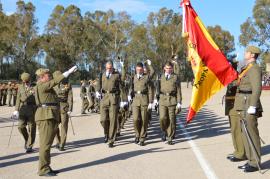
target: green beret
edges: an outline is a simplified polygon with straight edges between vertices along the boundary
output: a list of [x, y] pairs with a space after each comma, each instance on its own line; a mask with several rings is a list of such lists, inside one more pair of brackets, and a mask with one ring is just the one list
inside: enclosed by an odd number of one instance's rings
[[43, 74], [49, 73], [49, 69], [39, 68], [36, 72], [35, 74], [38, 76], [45, 75]]
[[248, 46], [246, 49], [247, 52], [251, 52], [253, 54], [260, 54], [261, 52], [260, 48], [259, 48], [255, 46]]
[[60, 72], [62, 71], [55, 71], [53, 74], [53, 78], [55, 78], [63, 73]]
[[29, 81], [30, 79], [30, 74], [28, 73], [22, 73], [21, 76], [21, 80], [24, 81]]

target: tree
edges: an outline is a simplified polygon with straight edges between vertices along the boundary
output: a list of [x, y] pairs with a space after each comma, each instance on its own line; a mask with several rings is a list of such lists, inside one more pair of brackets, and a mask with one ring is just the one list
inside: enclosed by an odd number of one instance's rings
[[155, 61], [156, 66], [160, 69], [161, 65], [166, 61], [170, 59], [172, 55], [176, 55], [177, 54], [180, 58], [181, 60], [185, 60], [184, 48], [186, 43], [185, 43], [184, 39], [181, 38], [182, 26], [182, 18], [183, 17], [178, 14], [173, 12], [173, 10], [165, 9], [167, 8], [161, 8], [158, 13], [153, 13], [153, 12], [149, 14], [147, 22], [147, 27], [149, 31], [149, 34], [151, 43], [151, 47], [155, 55], [156, 56], [152, 57]]
[[213, 39], [223, 53], [228, 59], [232, 58], [234, 54], [231, 53], [235, 51], [234, 37], [235, 36], [231, 35], [229, 31], [226, 31], [221, 28], [221, 26], [217, 25], [215, 26], [209, 26], [207, 29]]
[[57, 69], [62, 71], [74, 64], [81, 61], [83, 57], [82, 51], [83, 35], [84, 28], [83, 25], [83, 19], [79, 8], [73, 5], [68, 6], [66, 9], [63, 6], [57, 5], [54, 9], [47, 23], [46, 28], [46, 34], [42, 37], [43, 41], [42, 45], [47, 55], [46, 60], [47, 65], [53, 66], [52, 71]]
[[270, 47], [270, 1], [268, 0], [256, 0], [255, 5], [253, 8], [253, 12], [252, 17], [249, 17], [241, 26], [241, 34], [239, 37], [240, 44], [246, 47], [250, 44], [254, 44], [259, 46], [264, 50], [262, 51], [267, 51]]

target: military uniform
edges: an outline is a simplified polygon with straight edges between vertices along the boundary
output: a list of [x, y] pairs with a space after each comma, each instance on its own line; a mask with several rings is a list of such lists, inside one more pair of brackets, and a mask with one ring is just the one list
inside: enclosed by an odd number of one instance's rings
[[[60, 148], [58, 149], [61, 151], [63, 151], [66, 143], [68, 127], [69, 118], [68, 111], [69, 113], [72, 111], [73, 105], [73, 97], [72, 88], [68, 81], [64, 81], [66, 82], [61, 82], [61, 83], [54, 87], [60, 107], [60, 117], [61, 131], [58, 126], [58, 129], [56, 135], [57, 144], [55, 145]], [[61, 72], [59, 70], [58, 72], [54, 72], [53, 77], [56, 78], [57, 78], [57, 76], [61, 75]], [[61, 132], [61, 136], [60, 134], [60, 130]]]
[[13, 84], [12, 90], [13, 102], [12, 103], [14, 107], [16, 104], [17, 95], [18, 91], [18, 85], [17, 84]]
[[84, 82], [83, 81], [81, 87], [80, 92], [80, 96], [82, 101], [81, 114], [85, 114], [85, 110], [87, 110], [89, 105], [89, 102], [87, 98], [87, 90]]
[[92, 110], [90, 111], [94, 110], [95, 106], [95, 89], [93, 83], [95, 82], [93, 81], [94, 82], [90, 81], [89, 83], [88, 92], [89, 104], [88, 111]]
[[119, 107], [120, 97], [120, 86], [122, 82], [125, 78], [125, 71], [123, 67], [122, 72], [122, 77], [118, 72], [114, 71], [107, 76], [104, 72], [99, 80], [102, 80], [97, 83], [97, 91], [102, 93], [102, 98], [100, 104], [100, 121], [102, 126], [103, 126], [105, 138], [105, 142], [107, 142], [107, 138], [109, 143], [109, 147], [112, 147], [116, 138], [117, 126], [117, 116]]
[[[238, 119], [238, 115], [237, 111], [233, 110], [234, 106], [235, 97], [237, 89], [237, 80], [235, 80], [227, 86], [227, 90], [225, 96], [225, 115], [229, 117], [230, 128], [232, 137], [233, 147], [234, 145], [234, 150], [233, 154], [228, 156], [227, 158], [233, 162], [241, 161], [242, 160], [246, 159], [245, 150], [244, 151], [244, 146], [241, 134], [241, 129], [240, 120]], [[231, 62], [234, 69], [237, 70], [237, 66], [238, 62], [237, 61], [233, 61]]]
[[9, 82], [7, 88], [7, 96], [8, 106], [10, 107], [13, 105], [11, 104], [12, 98], [12, 87], [13, 89], [11, 82]]
[[4, 105], [6, 105], [7, 97], [7, 86], [8, 85], [4, 84], [2, 90], [2, 97], [3, 95], [2, 100], [3, 100], [2, 103]]
[[[159, 103], [160, 125], [163, 132], [163, 136], [162, 140], [166, 141], [166, 137], [168, 137], [168, 144], [172, 144], [172, 141], [175, 136], [176, 128], [176, 114], [180, 112], [180, 109], [176, 107], [177, 105], [182, 103], [181, 84], [180, 80], [178, 75], [174, 73], [171, 74], [167, 77], [165, 73], [161, 75], [160, 80], [160, 89], [158, 90], [159, 94], [158, 95], [160, 99]], [[175, 71], [178, 73], [177, 69], [178, 68], [174, 66]]]
[[3, 94], [2, 93], [3, 84], [0, 84], [0, 106], [4, 105], [2, 103]]
[[123, 82], [123, 84], [120, 89], [120, 98], [122, 105], [122, 106], [120, 105], [118, 117], [117, 134], [120, 135], [121, 129], [125, 128], [124, 127], [124, 125], [128, 117], [128, 107], [129, 109], [128, 101], [128, 97], [130, 82], [126, 75], [126, 79]]
[[[62, 74], [47, 82], [37, 82], [35, 89], [35, 100], [38, 106], [35, 116], [35, 120], [38, 126], [39, 132], [39, 140], [40, 144], [39, 155], [39, 164], [38, 175], [44, 175], [51, 172], [50, 163], [50, 149], [52, 144], [58, 128], [58, 124], [60, 120], [59, 109], [59, 105], [57, 99], [56, 94], [53, 88], [61, 82], [65, 78]], [[50, 72], [45, 69], [38, 69], [36, 73], [39, 76], [43, 74]]]
[[137, 74], [133, 77], [131, 88], [131, 96], [133, 96], [132, 109], [133, 118], [135, 134], [135, 143], [138, 143], [140, 140], [140, 145], [144, 145], [145, 139], [146, 141], [147, 130], [149, 122], [149, 110], [151, 110], [152, 109], [148, 109], [149, 104], [152, 104], [153, 100], [153, 97], [151, 85], [151, 81], [153, 77], [154, 73], [154, 68], [150, 65], [148, 65], [150, 71], [148, 75], [143, 73], [139, 78]]
[[[236, 95], [235, 99], [234, 110], [236, 110], [238, 114], [238, 120], [242, 119], [246, 122], [246, 126], [256, 150], [259, 161], [260, 164], [261, 151], [261, 147], [258, 126], [257, 118], [261, 117], [263, 109], [260, 102], [260, 98], [262, 87], [262, 74], [261, 69], [257, 63], [254, 61], [246, 65], [242, 70], [239, 76], [238, 82], [238, 86]], [[248, 140], [244, 132], [244, 128], [242, 128], [242, 137], [244, 144], [246, 155], [248, 159], [248, 165], [255, 168], [251, 169], [257, 168], [255, 157], [248, 142]], [[251, 52], [257, 54], [261, 51], [255, 47], [248, 47], [246, 52]], [[250, 108], [255, 108], [254, 114], [250, 112]], [[249, 169], [245, 168], [245, 172], [250, 172], [250, 167]]]
[[[19, 112], [19, 118], [18, 129], [19, 131], [22, 135], [25, 141], [25, 146], [26, 152], [32, 152], [32, 148], [34, 144], [36, 135], [36, 125], [34, 115], [35, 117], [36, 105], [34, 95], [34, 90], [30, 83], [29, 84], [30, 76], [28, 73], [24, 73], [20, 76], [23, 81], [23, 83], [19, 86], [18, 90], [18, 94], [15, 107], [15, 110]], [[28, 125], [28, 131], [26, 127], [26, 126]]]

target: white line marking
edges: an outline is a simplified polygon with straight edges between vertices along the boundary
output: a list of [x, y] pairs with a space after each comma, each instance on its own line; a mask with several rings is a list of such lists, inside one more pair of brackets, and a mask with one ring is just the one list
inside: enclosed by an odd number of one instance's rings
[[192, 139], [191, 137], [185, 128], [182, 122], [179, 120], [180, 121], [180, 125], [179, 125], [181, 129], [184, 133], [185, 137], [188, 141], [189, 144], [199, 163], [205, 174], [208, 179], [218, 179], [218, 178], [215, 173], [206, 160], [201, 152], [199, 148], [196, 144]]

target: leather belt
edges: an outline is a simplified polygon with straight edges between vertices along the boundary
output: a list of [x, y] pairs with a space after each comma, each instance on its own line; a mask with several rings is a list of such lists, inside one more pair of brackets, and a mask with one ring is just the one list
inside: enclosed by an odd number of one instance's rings
[[244, 94], [252, 94], [252, 91], [249, 91], [239, 90], [239, 93]]
[[176, 93], [175, 92], [167, 93], [160, 92], [160, 94], [167, 96], [171, 96], [175, 97], [176, 95]]
[[42, 103], [44, 104], [39, 104], [38, 107], [57, 107], [60, 105], [57, 103]]
[[114, 94], [115, 92], [116, 91], [111, 91], [103, 90], [100, 92], [108, 94]]
[[145, 91], [136, 91], [133, 93], [138, 94], [146, 95], [148, 93]]

